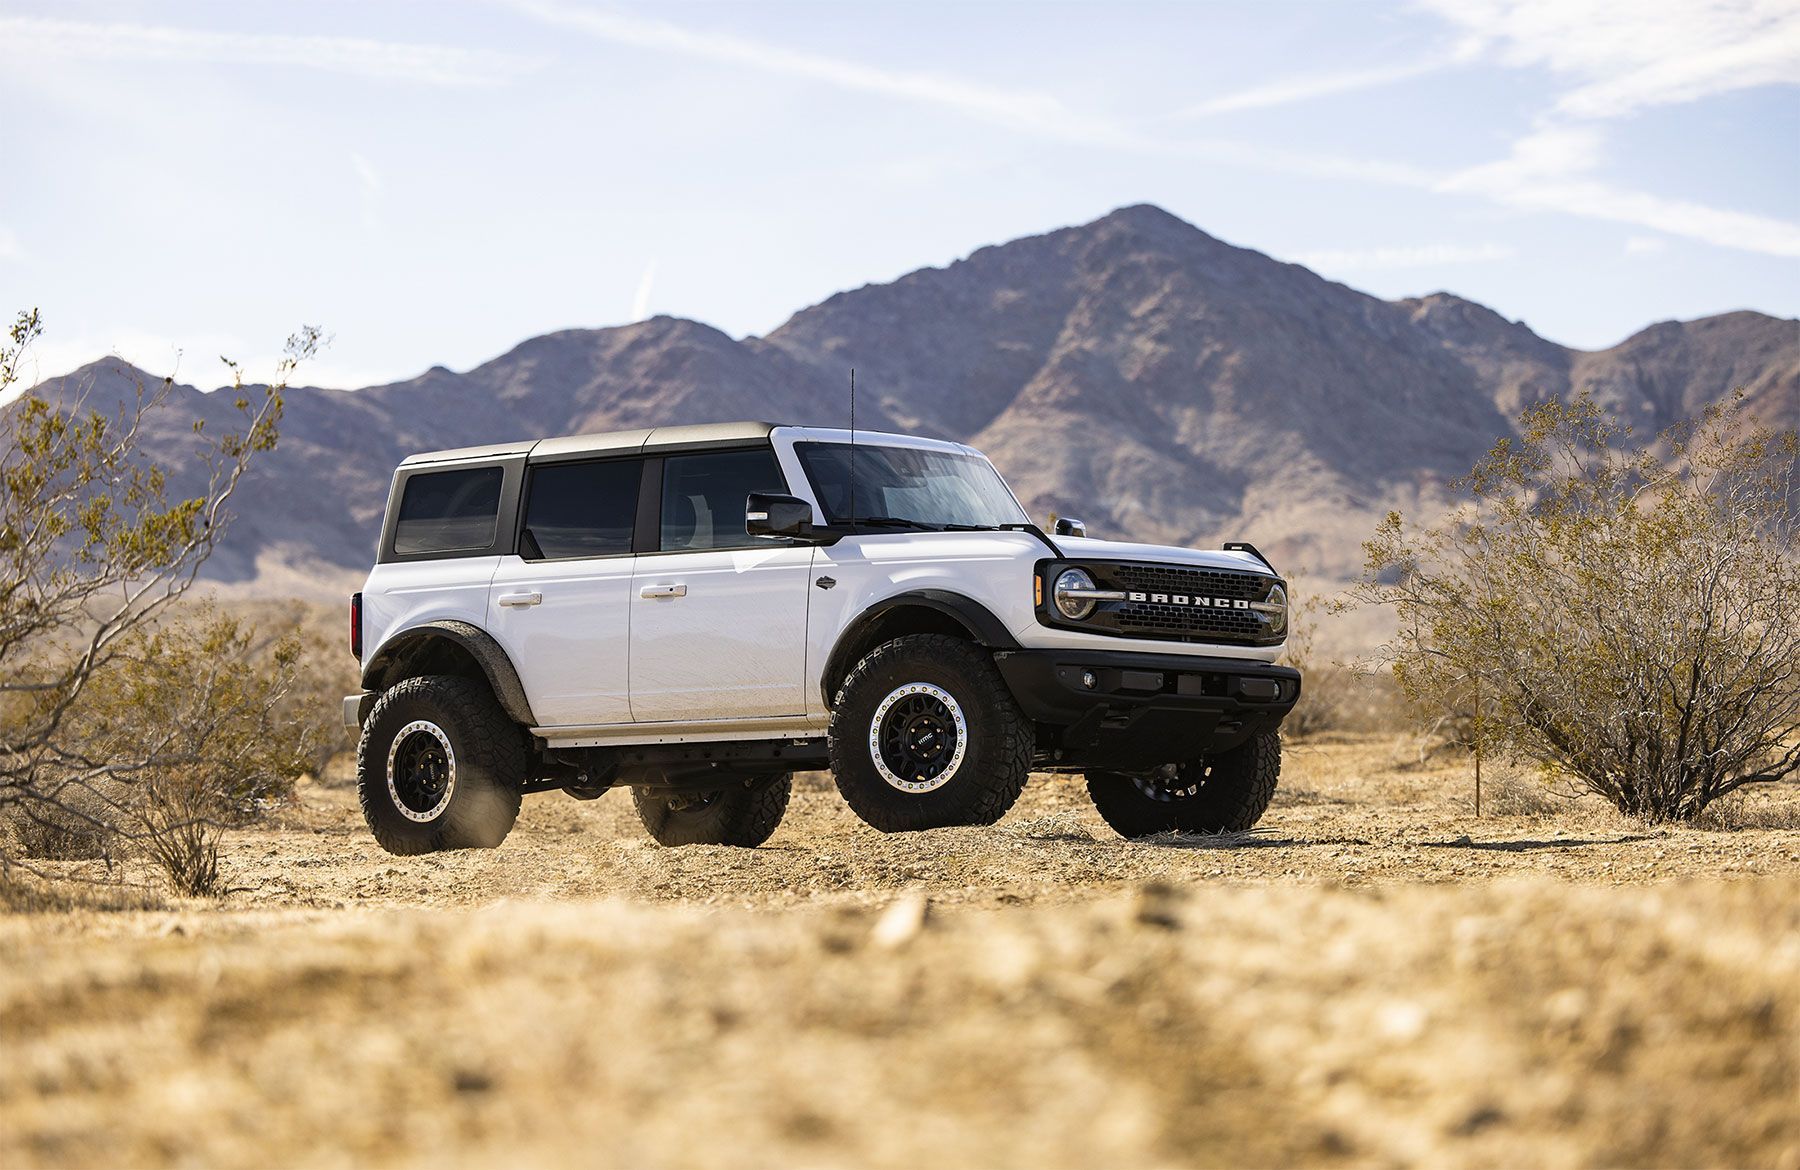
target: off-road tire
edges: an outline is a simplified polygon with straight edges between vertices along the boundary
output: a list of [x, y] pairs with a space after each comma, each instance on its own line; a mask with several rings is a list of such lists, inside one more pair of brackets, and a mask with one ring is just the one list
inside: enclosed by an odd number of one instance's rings
[[[1010, 694], [987, 650], [947, 635], [923, 634], [901, 637], [875, 647], [854, 666], [835, 696], [828, 732], [830, 763], [840, 794], [862, 820], [884, 833], [953, 826], [991, 824], [999, 820], [1016, 801], [1028, 777], [1035, 731]], [[966, 732], [961, 758], [940, 786], [928, 791], [904, 791], [886, 780], [877, 766], [869, 742], [879, 708], [897, 689], [921, 683], [951, 695], [961, 711]]]
[[632, 788], [632, 798], [642, 823], [654, 839], [663, 846], [720, 845], [753, 848], [765, 842], [779, 826], [789, 802], [792, 785], [791, 772], [776, 775], [741, 778], [719, 790], [704, 795], [657, 793], [640, 786]]
[[1218, 833], [1246, 831], [1256, 824], [1268, 807], [1277, 788], [1281, 759], [1280, 735], [1272, 732], [1253, 737], [1234, 749], [1181, 765], [1175, 779], [1148, 786], [1164, 798], [1152, 795], [1132, 776], [1107, 772], [1087, 772], [1088, 792], [1102, 818], [1123, 837], [1136, 839], [1170, 831]]
[[[392, 855], [418, 855], [443, 850], [497, 847], [508, 835], [518, 816], [529, 765], [526, 742], [520, 728], [510, 721], [484, 683], [456, 676], [433, 675], [406, 679], [382, 693], [371, 710], [358, 744], [358, 789], [364, 817], [377, 842]], [[444, 734], [454, 754], [448, 802], [426, 821], [407, 816], [390, 785], [390, 758], [402, 745], [394, 743], [401, 730], [417, 723], [428, 723]]]

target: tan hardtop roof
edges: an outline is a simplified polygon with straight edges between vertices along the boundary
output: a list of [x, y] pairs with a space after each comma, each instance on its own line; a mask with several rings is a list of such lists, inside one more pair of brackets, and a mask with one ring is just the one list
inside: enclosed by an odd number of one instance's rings
[[743, 421], [680, 426], [671, 426], [521, 441], [413, 454], [403, 460], [401, 466], [446, 462], [476, 461], [528, 454], [534, 460], [563, 460], [598, 454], [697, 449], [767, 440], [777, 424], [755, 421]]

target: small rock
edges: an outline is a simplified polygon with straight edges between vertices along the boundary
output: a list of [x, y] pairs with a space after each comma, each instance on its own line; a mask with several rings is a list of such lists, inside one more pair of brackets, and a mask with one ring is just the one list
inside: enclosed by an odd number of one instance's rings
[[904, 946], [922, 931], [927, 913], [928, 901], [923, 891], [914, 889], [903, 893], [883, 911], [877, 920], [870, 937], [871, 944], [880, 949], [891, 950]]

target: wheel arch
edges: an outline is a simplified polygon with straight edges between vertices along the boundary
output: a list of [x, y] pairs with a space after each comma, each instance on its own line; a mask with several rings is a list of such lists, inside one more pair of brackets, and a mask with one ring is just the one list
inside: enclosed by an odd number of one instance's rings
[[972, 599], [949, 590], [925, 589], [890, 596], [868, 607], [841, 633], [828, 656], [819, 680], [825, 704], [830, 709], [839, 687], [863, 655], [880, 643], [909, 634], [936, 633], [958, 637], [991, 649], [1015, 649], [1019, 645], [1004, 623], [983, 605]]
[[361, 672], [364, 690], [380, 692], [408, 678], [431, 674], [447, 674], [485, 682], [509, 718], [527, 728], [537, 725], [521, 680], [503, 648], [488, 633], [469, 623], [445, 619], [423, 623], [392, 636], [371, 656]]

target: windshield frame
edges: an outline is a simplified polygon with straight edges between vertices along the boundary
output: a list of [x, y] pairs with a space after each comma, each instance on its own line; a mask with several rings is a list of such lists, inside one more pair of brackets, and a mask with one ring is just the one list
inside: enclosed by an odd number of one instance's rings
[[[1032, 525], [1030, 516], [997, 469], [985, 455], [965, 449], [875, 441], [853, 443], [845, 440], [806, 439], [793, 444], [794, 453], [811, 487], [820, 512], [829, 526], [863, 534], [898, 534], [923, 531], [988, 531]], [[993, 511], [993, 517], [973, 514], [957, 520], [938, 518], [927, 520], [904, 514], [906, 509], [883, 513], [884, 504], [872, 498], [866, 503], [856, 500], [857, 517], [834, 511], [818, 456], [823, 452], [856, 452], [845, 457], [856, 474], [857, 488], [869, 481], [868, 457], [863, 452], [888, 454], [917, 459], [946, 460], [975, 469], [973, 478], [957, 475], [980, 505]], [[991, 476], [991, 485], [981, 482]]]

